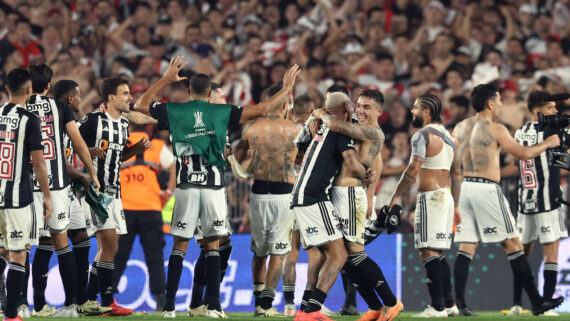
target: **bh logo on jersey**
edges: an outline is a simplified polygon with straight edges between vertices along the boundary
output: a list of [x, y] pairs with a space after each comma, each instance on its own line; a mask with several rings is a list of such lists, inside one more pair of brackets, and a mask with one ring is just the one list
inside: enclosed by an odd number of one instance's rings
[[203, 127], [205, 127], [202, 116], [203, 116], [203, 113], [199, 111], [195, 111], [197, 112], [194, 112], [194, 116], [195, 120], [194, 128]]
[[205, 172], [193, 172], [188, 174], [188, 182], [196, 184], [201, 184], [207, 181], [207, 173]]

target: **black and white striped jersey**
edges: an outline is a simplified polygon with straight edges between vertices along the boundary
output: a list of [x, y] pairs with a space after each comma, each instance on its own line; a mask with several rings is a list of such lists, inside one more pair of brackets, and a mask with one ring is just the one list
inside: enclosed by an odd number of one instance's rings
[[93, 163], [101, 186], [101, 191], [116, 197], [120, 197], [120, 182], [119, 177], [122, 153], [127, 144], [129, 134], [128, 129], [129, 120], [122, 116], [118, 119], [114, 119], [107, 113], [96, 111], [85, 115], [79, 122], [79, 130], [88, 147], [98, 147], [106, 152], [106, 158], [96, 158]]
[[350, 149], [355, 149], [353, 140], [346, 136], [332, 131], [325, 126], [321, 126], [318, 132], [313, 138], [305, 154], [302, 164], [293, 189], [293, 195], [291, 204], [291, 208], [298, 206], [309, 206], [318, 202], [329, 200], [328, 192], [337, 173], [340, 169], [343, 163], [342, 153]]
[[[65, 130], [65, 126], [68, 122], [75, 121], [75, 117], [69, 105], [63, 102], [54, 100], [54, 99], [39, 95], [33, 95], [29, 100], [25, 107], [28, 111], [33, 113], [39, 117], [41, 127], [44, 156], [46, 162], [48, 178], [50, 185], [50, 190], [59, 190], [64, 188], [69, 185], [69, 180], [65, 164], [64, 138]], [[34, 175], [33, 181], [34, 187], [34, 191], [41, 191], [40, 187]]]
[[[519, 202], [519, 212], [525, 214], [535, 214], [550, 211], [560, 207], [561, 203], [560, 174], [560, 169], [555, 167], [549, 167], [547, 156], [547, 152], [543, 152], [538, 157], [525, 161], [519, 159], [519, 170], [520, 178], [518, 198]], [[528, 122], [519, 128], [515, 134], [515, 140], [524, 146], [532, 146], [541, 143], [546, 138], [553, 134], [557, 131], [548, 128], [543, 131], [538, 131], [538, 122]]]
[[[210, 165], [200, 155], [193, 155], [189, 156], [176, 156], [176, 187], [187, 184], [196, 185], [206, 187], [218, 188], [226, 186], [226, 181], [224, 175], [224, 168]], [[150, 113], [153, 118], [157, 119], [158, 123], [157, 127], [161, 130], [169, 130], [168, 115], [166, 108], [166, 104], [155, 102], [150, 107]], [[239, 127], [239, 122], [243, 109], [237, 106], [231, 106], [230, 118], [228, 126], [234, 128]]]
[[29, 205], [33, 200], [33, 191], [31, 174], [32, 170], [32, 166], [30, 163], [31, 156], [30, 152], [36, 150], [43, 150], [42, 141], [42, 135], [39, 118], [35, 115], [27, 111], [23, 106], [7, 103], [0, 106], [0, 208], [20, 208]]

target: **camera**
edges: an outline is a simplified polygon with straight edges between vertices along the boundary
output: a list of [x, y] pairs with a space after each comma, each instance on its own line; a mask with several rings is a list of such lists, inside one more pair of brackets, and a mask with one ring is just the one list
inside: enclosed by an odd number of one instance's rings
[[[543, 131], [548, 128], [555, 130], [560, 139], [560, 146], [555, 149], [547, 150], [547, 158], [550, 166], [567, 169], [570, 170], [570, 155], [567, 153], [570, 148], [570, 133], [564, 129], [570, 125], [570, 115], [557, 115], [545, 116], [541, 113], [538, 113], [538, 130]], [[570, 95], [566, 94], [559, 94], [546, 97], [545, 101], [559, 101], [568, 99]]]

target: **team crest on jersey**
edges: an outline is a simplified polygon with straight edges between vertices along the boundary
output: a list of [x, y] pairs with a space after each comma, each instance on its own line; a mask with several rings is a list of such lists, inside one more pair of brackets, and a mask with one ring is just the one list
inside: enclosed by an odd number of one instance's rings
[[194, 115], [195, 121], [194, 128], [201, 127], [205, 127], [205, 125], [203, 121], [203, 113], [200, 111], [196, 111], [195, 113], [194, 111]]

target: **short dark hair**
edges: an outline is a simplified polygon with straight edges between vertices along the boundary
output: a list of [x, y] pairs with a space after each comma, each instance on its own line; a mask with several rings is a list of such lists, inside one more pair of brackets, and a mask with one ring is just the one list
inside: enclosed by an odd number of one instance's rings
[[53, 87], [53, 95], [55, 99], [63, 101], [66, 101], [67, 98], [72, 91], [79, 86], [76, 82], [72, 80], [65, 79], [57, 82]]
[[498, 87], [492, 84], [480, 84], [474, 88], [471, 94], [471, 101], [474, 108], [477, 112], [481, 112], [486, 108], [487, 102], [495, 97], [498, 91]]
[[39, 93], [43, 92], [51, 81], [53, 76], [53, 70], [47, 65], [42, 63], [42, 64], [29, 65], [28, 69], [32, 80], [32, 89], [34, 93]]
[[185, 33], [190, 29], [200, 29], [200, 28], [199, 24], [189, 24], [185, 29]]
[[211, 82], [211, 90], [214, 91], [218, 90], [218, 89], [222, 88], [220, 84], [215, 82]]
[[28, 70], [21, 68], [15, 68], [8, 73], [6, 79], [6, 85], [10, 94], [13, 95], [20, 95], [24, 93], [23, 91], [24, 89], [23, 87], [26, 82], [31, 80], [30, 74]]
[[195, 94], [201, 96], [206, 96], [211, 89], [211, 78], [206, 75], [202, 73], [200, 73], [195, 75], [190, 78], [190, 90], [192, 94]]
[[294, 109], [296, 113], [307, 112], [308, 112], [308, 110], [307, 106], [312, 103], [312, 99], [307, 95], [301, 95], [294, 99]]
[[327, 93], [341, 92], [349, 96], [349, 92], [347, 88], [345, 86], [337, 84], [334, 84], [327, 89]]
[[111, 95], [116, 95], [117, 93], [117, 88], [121, 85], [125, 84], [129, 84], [129, 80], [121, 76], [113, 76], [105, 79], [104, 80], [101, 89], [101, 95], [104, 101], [104, 102], [108, 102], [108, 96]]
[[546, 91], [531, 91], [529, 95], [527, 101], [529, 111], [532, 112], [534, 109], [542, 107], [548, 103], [547, 99], [550, 94]]
[[451, 103], [455, 103], [457, 106], [462, 107], [468, 109], [469, 107], [469, 100], [464, 96], [454, 96], [449, 99], [450, 104]]
[[382, 106], [384, 102], [384, 98], [383, 94], [379, 91], [374, 89], [369, 89], [367, 90], [363, 90], [360, 94], [359, 96], [370, 98], [380, 105], [381, 106]]
[[393, 56], [387, 53], [383, 52], [376, 54], [376, 58], [377, 62], [380, 62], [382, 60], [391, 60], [389, 61], [393, 62]]
[[22, 16], [21, 16], [16, 20], [15, 25], [16, 27], [19, 24], [23, 23], [27, 24], [31, 26], [31, 22], [26, 18]]
[[431, 117], [432, 122], [441, 123], [441, 115], [442, 105], [440, 100], [437, 96], [430, 94], [425, 94], [418, 97], [420, 106], [424, 109], [429, 109]]

